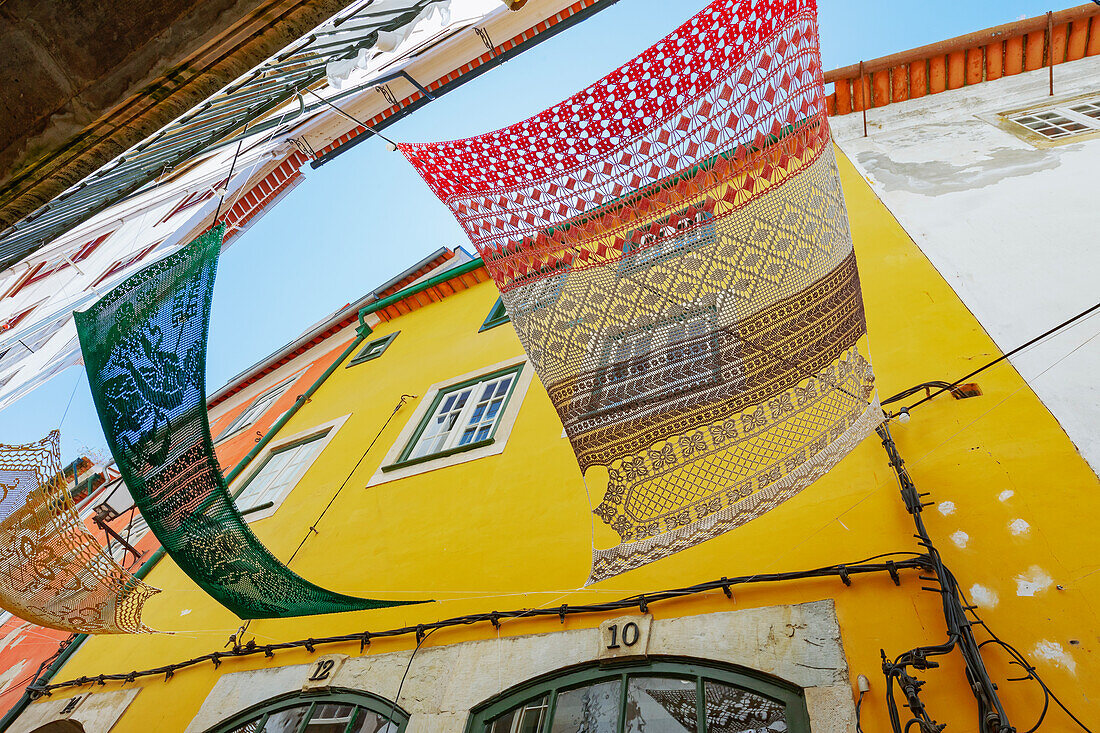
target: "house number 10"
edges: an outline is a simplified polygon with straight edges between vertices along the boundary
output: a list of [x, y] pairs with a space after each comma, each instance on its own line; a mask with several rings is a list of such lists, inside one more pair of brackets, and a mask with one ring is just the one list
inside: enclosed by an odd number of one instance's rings
[[[622, 645], [629, 647], [634, 646], [638, 641], [640, 637], [640, 631], [638, 625], [634, 622], [628, 622], [623, 626], [621, 636]], [[619, 638], [618, 625], [617, 624], [606, 627], [611, 637], [611, 643], [605, 648], [610, 649], [617, 649], [622, 648], [618, 642]]]

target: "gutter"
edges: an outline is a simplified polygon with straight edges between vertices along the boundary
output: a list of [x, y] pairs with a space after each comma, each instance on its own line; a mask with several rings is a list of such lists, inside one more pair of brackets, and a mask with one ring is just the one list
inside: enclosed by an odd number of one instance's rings
[[461, 265], [445, 271], [429, 279], [411, 286], [392, 295], [369, 304], [360, 309], [359, 316], [361, 328], [369, 328], [365, 321], [365, 316], [387, 307], [406, 298], [460, 276], [484, 267], [483, 259], [479, 257], [471, 260]]
[[259, 373], [265, 366], [294, 355], [299, 349], [308, 348], [312, 342], [319, 338], [325, 338], [324, 334], [334, 329], [340, 330], [350, 324], [354, 318], [351, 308], [362, 308], [377, 299], [379, 293], [407, 278], [451, 251], [443, 246], [382, 285], [314, 325], [289, 344], [270, 354], [230, 379], [221, 387], [207, 398], [208, 407], [214, 406], [233, 393], [234, 389], [243, 381]]
[[[225, 476], [226, 485], [236, 478], [271, 440], [292, 416], [301, 408], [337, 368], [372, 332], [371, 327], [364, 323], [357, 330], [357, 336], [344, 351], [269, 429], [253, 449]], [[27, 687], [23, 695], [7, 713], [0, 720], [0, 733], [7, 730], [34, 700], [33, 686], [49, 683], [57, 673], [90, 635], [77, 634], [43, 673]], [[133, 574], [134, 579], [143, 580], [166, 554], [162, 545]], [[240, 491], [233, 495], [234, 500]]]
[[[1047, 29], [1049, 19], [1044, 15], [1003, 24], [864, 62], [862, 70], [859, 63], [824, 72], [824, 82], [829, 83], [845, 79], [856, 78], [862, 74], [869, 74], [935, 56], [1000, 42], [1008, 38]], [[1057, 25], [1100, 14], [1099, 4], [1086, 4], [1053, 12], [1052, 21]]]

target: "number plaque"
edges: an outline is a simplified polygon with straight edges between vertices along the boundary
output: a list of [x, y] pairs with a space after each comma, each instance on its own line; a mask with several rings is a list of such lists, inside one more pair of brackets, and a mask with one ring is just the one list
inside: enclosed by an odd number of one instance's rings
[[621, 617], [604, 621], [599, 628], [599, 659], [641, 656], [645, 656], [647, 652], [652, 615], [642, 615]]

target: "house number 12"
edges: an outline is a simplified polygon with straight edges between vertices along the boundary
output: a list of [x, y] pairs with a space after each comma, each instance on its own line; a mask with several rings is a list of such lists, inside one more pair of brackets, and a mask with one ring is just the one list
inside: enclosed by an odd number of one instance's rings
[[313, 674], [307, 679], [310, 681], [322, 681], [328, 679], [330, 673], [335, 664], [335, 661], [331, 659], [325, 659], [317, 661]]
[[[638, 641], [640, 637], [640, 631], [638, 625], [634, 622], [628, 622], [623, 626], [621, 636], [622, 645], [629, 647], [634, 646]], [[611, 637], [611, 643], [605, 648], [610, 649], [617, 649], [621, 648], [619, 641], [618, 624], [607, 627]]]

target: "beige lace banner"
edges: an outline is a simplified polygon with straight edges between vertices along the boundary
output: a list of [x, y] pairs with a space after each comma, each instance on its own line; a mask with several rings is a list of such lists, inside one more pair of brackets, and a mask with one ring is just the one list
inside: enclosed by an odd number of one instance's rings
[[63, 479], [59, 448], [59, 432], [53, 431], [45, 439], [28, 445], [0, 445], [0, 607], [25, 620], [48, 628], [88, 634], [151, 632], [140, 620], [144, 600], [161, 591], [144, 584], [120, 566], [79, 519]]

